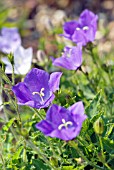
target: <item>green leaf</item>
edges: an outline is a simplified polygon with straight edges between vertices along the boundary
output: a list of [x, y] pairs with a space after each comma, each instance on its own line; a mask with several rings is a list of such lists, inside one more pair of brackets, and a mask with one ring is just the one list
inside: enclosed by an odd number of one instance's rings
[[8, 122], [3, 126], [3, 130], [6, 131], [8, 131], [11, 126], [15, 120], [15, 118], [13, 118], [8, 121], [10, 122]]
[[62, 170], [75, 170], [77, 169], [72, 166], [63, 166]]
[[0, 72], [1, 78], [9, 84], [12, 85], [11, 81], [9, 79], [4, 72], [0, 66]]
[[18, 159], [16, 160], [18, 160], [23, 149], [23, 146], [20, 146], [14, 154], [12, 160]]
[[33, 158], [32, 163], [38, 170], [49, 170], [51, 169], [47, 166], [49, 165], [45, 165], [40, 159], [34, 159]]
[[89, 105], [89, 106], [86, 107], [85, 111], [90, 119], [91, 119], [96, 115], [98, 114], [98, 107], [100, 106], [101, 94], [102, 91], [100, 90], [95, 97], [91, 102]]
[[114, 140], [109, 140], [111, 139], [105, 137], [103, 138], [102, 139], [104, 147], [109, 154], [111, 152], [114, 151]]

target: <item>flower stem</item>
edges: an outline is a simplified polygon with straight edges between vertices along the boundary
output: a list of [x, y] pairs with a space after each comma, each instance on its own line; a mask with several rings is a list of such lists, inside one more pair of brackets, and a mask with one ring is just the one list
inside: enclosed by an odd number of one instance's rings
[[104, 151], [103, 146], [102, 139], [100, 135], [99, 136], [99, 141], [101, 149], [101, 152], [103, 160], [102, 162], [104, 165], [105, 166], [106, 166], [108, 170], [112, 170], [111, 169], [107, 163], [106, 161], [105, 163], [105, 157], [104, 153], [103, 149]]
[[3, 170], [6, 170], [5, 166], [5, 162], [3, 157], [1, 153], [0, 156], [0, 157], [3, 164]]

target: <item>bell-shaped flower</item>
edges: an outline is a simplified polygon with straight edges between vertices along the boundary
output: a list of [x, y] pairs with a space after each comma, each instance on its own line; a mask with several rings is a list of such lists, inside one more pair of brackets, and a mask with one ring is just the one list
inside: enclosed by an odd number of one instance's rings
[[[23, 75], [27, 73], [30, 69], [31, 68], [31, 64], [32, 60], [33, 52], [32, 48], [30, 47], [26, 49], [25, 49], [21, 46], [19, 46], [14, 53], [14, 72], [15, 74], [19, 74]], [[5, 73], [8, 74], [12, 74], [12, 66], [8, 59], [9, 58], [4, 57], [3, 59], [2, 57], [2, 61], [6, 64]]]
[[31, 107], [39, 109], [42, 108], [48, 107], [51, 102], [53, 101], [54, 97], [55, 97], [54, 92], [59, 89], [59, 86], [60, 78], [62, 74], [61, 72], [55, 72], [50, 75], [46, 72], [46, 71], [35, 68], [33, 68], [26, 76], [24, 80], [24, 82], [21, 82], [14, 86], [13, 86], [12, 90], [16, 96], [19, 105], [27, 105]]
[[97, 29], [97, 24], [98, 16], [96, 15], [92, 12], [86, 9], [82, 12], [78, 21], [74, 21], [76, 20], [66, 22], [63, 27], [64, 31], [65, 32], [61, 35], [69, 39], [78, 44], [79, 43], [83, 45], [84, 46], [89, 42], [93, 42], [95, 38], [95, 36]]
[[52, 105], [47, 112], [46, 117], [46, 119], [36, 124], [36, 128], [38, 129], [47, 136], [54, 138], [54, 137], [59, 138], [66, 141], [74, 139], [78, 134], [79, 136], [80, 130], [81, 130], [83, 121], [88, 117], [84, 114], [84, 107], [82, 102], [81, 101], [74, 104], [70, 107], [67, 109], [63, 107], [59, 106], [55, 104]]
[[75, 70], [79, 68], [77, 67], [80, 67], [82, 63], [82, 46], [77, 45], [79, 46], [75, 47], [70, 47], [72, 48], [68, 47], [65, 47], [64, 49], [64, 53], [63, 51], [62, 57], [58, 58], [57, 58], [53, 61], [53, 65], [58, 66], [65, 68], [69, 70]]
[[21, 44], [21, 38], [18, 32], [18, 29], [16, 28], [8, 28], [4, 27], [4, 29], [3, 27], [1, 31], [0, 42], [0, 51], [4, 52], [2, 53], [6, 53], [8, 54], [12, 52], [13, 54], [14, 52]]

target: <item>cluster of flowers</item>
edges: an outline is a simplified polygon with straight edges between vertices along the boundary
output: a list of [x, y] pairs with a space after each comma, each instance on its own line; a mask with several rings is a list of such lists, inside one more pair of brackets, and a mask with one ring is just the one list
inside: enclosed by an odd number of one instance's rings
[[[19, 105], [27, 105], [34, 108], [39, 109], [47, 107], [51, 104], [55, 97], [55, 91], [59, 89], [60, 79], [63, 73], [59, 72], [55, 72], [50, 75], [46, 72], [37, 68], [33, 68], [26, 76], [23, 82], [18, 83], [17, 85], [13, 86], [12, 90], [16, 96]], [[70, 70], [75, 70], [81, 65], [82, 61], [82, 46], [85, 46], [88, 42], [92, 42], [94, 40], [96, 31], [97, 23], [97, 16], [90, 11], [86, 10], [82, 12], [78, 21], [70, 21], [65, 23], [63, 27], [64, 31], [63, 36], [78, 44], [74, 47], [65, 47], [62, 57], [55, 59], [53, 63], [54, 65], [63, 67]], [[84, 113], [84, 109], [83, 102], [79, 101], [67, 109], [61, 106], [55, 105], [57, 104], [52, 104], [48, 110], [46, 115], [46, 119], [36, 124], [36, 128], [43, 132], [46, 136], [55, 137], [59, 138], [66, 141], [71, 140], [77, 136], [80, 132], [83, 121], [88, 117]], [[11, 31], [17, 35], [13, 36], [13, 42], [15, 39], [15, 43], [19, 45], [21, 41], [16, 29], [12, 29]], [[7, 49], [7, 44], [4, 39], [4, 52], [8, 52], [12, 49], [13, 50], [14, 44], [10, 43]], [[2, 36], [5, 36], [8, 41], [10, 36], [10, 41], [12, 41], [12, 37], [7, 29], [3, 29]], [[15, 50], [14, 55], [14, 59], [17, 54], [17, 50]], [[28, 57], [27, 52], [24, 57]], [[4, 35], [4, 31], [6, 32]], [[6, 50], [11, 49], [8, 51]]]
[[[13, 53], [14, 57], [14, 72], [15, 74], [19, 74], [23, 75], [27, 73], [30, 69], [32, 60], [33, 52], [32, 48], [30, 47], [26, 49], [23, 48], [21, 44], [21, 38], [18, 32], [18, 29], [16, 28], [8, 28], [4, 27], [3, 29], [2, 27], [0, 38], [0, 51], [6, 54]], [[10, 62], [7, 57], [3, 57], [5, 58], [2, 58], [2, 62], [6, 65], [5, 73], [8, 74], [12, 74], [12, 66]], [[26, 68], [25, 66], [26, 64]]]
[[73, 20], [73, 21], [66, 22], [63, 27], [64, 33], [60, 35], [63, 36], [68, 39], [72, 41], [72, 42], [77, 44], [77, 46], [69, 47], [65, 47], [63, 52], [62, 57], [58, 58], [53, 61], [53, 65], [58, 66], [60, 66], [69, 70], [75, 70], [79, 68], [81, 66], [82, 62], [82, 46], [85, 46], [88, 42], [92, 42], [94, 41], [97, 28], [97, 24], [98, 16], [96, 15], [92, 12], [86, 9], [82, 12], [78, 21]]

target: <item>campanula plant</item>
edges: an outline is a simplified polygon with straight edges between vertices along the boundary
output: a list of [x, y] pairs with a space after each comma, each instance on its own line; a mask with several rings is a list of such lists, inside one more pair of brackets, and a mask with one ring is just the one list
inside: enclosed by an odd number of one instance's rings
[[78, 21], [74, 21], [76, 20], [65, 22], [65, 24], [63, 26], [64, 33], [62, 34], [60, 34], [66, 38], [70, 39], [72, 41], [77, 44], [79, 43], [84, 46], [89, 42], [93, 42], [94, 41], [97, 28], [97, 24], [98, 16], [96, 15], [92, 12], [86, 9], [86, 10], [83, 11], [80, 16]]
[[37, 128], [41, 131], [47, 136], [59, 138], [66, 141], [71, 140], [77, 136], [78, 134], [79, 136], [80, 130], [81, 130], [83, 121], [88, 117], [84, 114], [84, 107], [82, 102], [81, 101], [72, 105], [72, 106], [67, 109], [63, 107], [59, 106], [55, 104], [52, 105], [47, 112], [46, 117], [46, 119], [36, 124], [36, 128]]
[[39, 109], [42, 108], [48, 107], [51, 102], [52, 102], [55, 97], [54, 92], [59, 89], [59, 86], [60, 78], [62, 74], [61, 72], [55, 72], [50, 75], [46, 72], [46, 71], [35, 68], [33, 68], [26, 76], [24, 80], [24, 82], [21, 82], [14, 86], [13, 87], [12, 89], [17, 98], [19, 106], [20, 105], [27, 105], [31, 107]]

